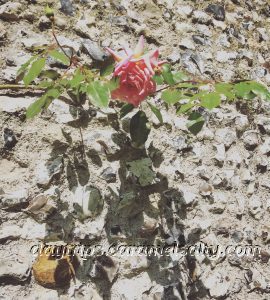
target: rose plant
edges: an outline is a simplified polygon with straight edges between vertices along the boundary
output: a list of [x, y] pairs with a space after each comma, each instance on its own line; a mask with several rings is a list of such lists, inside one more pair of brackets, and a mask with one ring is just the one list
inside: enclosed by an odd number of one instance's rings
[[[130, 132], [132, 144], [137, 147], [143, 147], [150, 130], [149, 123], [141, 104], [144, 100], [162, 124], [163, 120], [160, 111], [153, 102], [146, 99], [157, 96], [164, 102], [163, 107], [174, 106], [177, 114], [186, 114], [189, 121], [187, 125], [189, 130], [195, 134], [199, 132], [205, 122], [200, 110], [211, 110], [221, 105], [222, 101], [250, 100], [257, 96], [264, 100], [270, 100], [270, 93], [264, 85], [254, 81], [240, 80], [228, 83], [197, 79], [182, 72], [172, 71], [171, 66], [164, 60], [159, 60], [159, 48], [149, 52], [144, 52], [145, 41], [143, 36], [139, 37], [139, 42], [133, 51], [125, 47], [119, 53], [109, 48], [105, 48], [115, 61], [113, 65], [109, 64], [105, 67], [92, 68], [83, 63], [71, 47], [62, 46], [59, 42], [54, 27], [54, 12], [47, 7], [46, 14], [52, 24], [52, 32], [55, 42], [47, 47], [39, 48], [34, 56], [19, 68], [17, 81], [22, 80], [26, 88], [40, 89], [43, 93], [39, 99], [29, 106], [26, 113], [26, 118], [32, 118], [50, 105], [53, 100], [69, 96], [73, 102], [73, 105], [82, 107], [82, 100], [88, 98], [90, 106], [94, 106], [100, 109], [110, 106], [120, 107], [120, 119], [135, 108], [139, 111], [130, 119]], [[61, 63], [65, 71], [50, 69], [47, 63], [49, 57]]]

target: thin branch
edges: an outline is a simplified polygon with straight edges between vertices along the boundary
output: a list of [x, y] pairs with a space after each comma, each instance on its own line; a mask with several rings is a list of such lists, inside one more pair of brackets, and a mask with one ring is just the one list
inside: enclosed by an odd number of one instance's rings
[[69, 56], [61, 45], [57, 38], [56, 34], [55, 33], [54, 21], [52, 21], [52, 33], [55, 40], [57, 44], [62, 51], [70, 60], [71, 62], [72, 55], [71, 57]]
[[11, 89], [24, 89], [35, 90], [39, 91], [38, 90], [42, 91], [46, 88], [39, 87], [35, 85], [28, 85], [28, 86], [17, 84], [2, 84], [4, 85], [0, 85], [0, 90]]

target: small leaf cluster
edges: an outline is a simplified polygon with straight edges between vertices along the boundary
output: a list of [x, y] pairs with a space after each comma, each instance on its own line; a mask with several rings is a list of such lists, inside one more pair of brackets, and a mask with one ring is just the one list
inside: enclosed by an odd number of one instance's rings
[[[92, 105], [101, 108], [107, 107], [109, 103], [110, 91], [118, 86], [117, 80], [109, 80], [105, 77], [112, 72], [114, 66], [110, 65], [106, 70], [101, 71], [96, 69], [91, 69], [79, 63], [73, 56], [69, 57], [62, 49], [54, 48], [45, 50], [41, 53], [33, 56], [24, 64], [20, 68], [17, 75], [19, 79], [21, 78], [26, 86], [28, 86], [32, 83], [36, 83], [37, 88], [44, 90], [44, 94], [37, 100], [33, 104], [28, 107], [26, 114], [27, 118], [32, 118], [45, 109], [51, 104], [53, 100], [58, 98], [62, 95], [64, 96], [69, 95], [70, 99], [77, 106], [81, 105], [81, 99], [83, 99], [87, 96]], [[50, 58], [61, 64], [65, 72], [60, 73], [58, 70], [52, 69], [49, 66]]]

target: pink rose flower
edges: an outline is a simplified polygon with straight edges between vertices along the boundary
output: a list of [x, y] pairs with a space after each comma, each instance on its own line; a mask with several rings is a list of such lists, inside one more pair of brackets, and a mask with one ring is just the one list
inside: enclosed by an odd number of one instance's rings
[[155, 69], [157, 69], [164, 62], [158, 62], [159, 50], [157, 49], [144, 55], [143, 54], [144, 42], [144, 38], [145, 37], [141, 36], [137, 45], [133, 52], [130, 50], [125, 48], [124, 50], [126, 55], [122, 57], [109, 48], [106, 48], [108, 52], [112, 55], [117, 63], [113, 75], [114, 77], [118, 77], [120, 81], [118, 88], [111, 92], [112, 99], [122, 100], [122, 101], [130, 103], [136, 107], [149, 95], [153, 94], [156, 90], [156, 83], [152, 78], [155, 73]]

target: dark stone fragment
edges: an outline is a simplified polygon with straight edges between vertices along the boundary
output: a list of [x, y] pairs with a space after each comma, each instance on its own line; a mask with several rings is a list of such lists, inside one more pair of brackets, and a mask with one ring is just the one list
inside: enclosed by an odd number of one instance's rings
[[210, 4], [206, 9], [205, 11], [209, 13], [213, 14], [213, 15], [216, 20], [223, 21], [225, 20], [225, 10], [223, 6], [222, 5], [214, 4]]
[[14, 133], [11, 129], [7, 128], [6, 129], [5, 127], [3, 136], [4, 140], [4, 148], [11, 150], [9, 149], [11, 149], [16, 145], [17, 141], [16, 137], [15, 137]]
[[107, 168], [103, 171], [101, 175], [104, 180], [108, 183], [112, 183], [116, 181], [116, 174], [111, 167], [109, 167]]
[[206, 42], [203, 36], [197, 35], [193, 35], [192, 37], [194, 42], [197, 44], [201, 45], [205, 45]]

